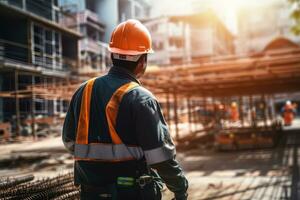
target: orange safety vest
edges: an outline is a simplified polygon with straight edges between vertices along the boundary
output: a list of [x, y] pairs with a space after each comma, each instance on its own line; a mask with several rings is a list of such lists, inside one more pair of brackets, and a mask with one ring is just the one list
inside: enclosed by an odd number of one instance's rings
[[123, 143], [116, 130], [116, 121], [120, 104], [123, 97], [126, 93], [139, 86], [139, 84], [132, 82], [123, 85], [116, 90], [110, 99], [105, 109], [109, 132], [112, 142], [111, 144], [107, 143], [89, 143], [88, 138], [89, 130], [90, 108], [92, 91], [95, 78], [88, 81], [85, 87], [82, 95], [82, 99], [80, 113], [78, 122], [76, 139], [74, 155], [76, 160], [104, 161], [113, 162], [140, 159], [144, 156], [143, 150], [138, 146], [128, 146]]
[[286, 105], [284, 108], [284, 115], [283, 113], [284, 119], [284, 123], [287, 124], [292, 124], [292, 122], [294, 118], [293, 106], [289, 105]]

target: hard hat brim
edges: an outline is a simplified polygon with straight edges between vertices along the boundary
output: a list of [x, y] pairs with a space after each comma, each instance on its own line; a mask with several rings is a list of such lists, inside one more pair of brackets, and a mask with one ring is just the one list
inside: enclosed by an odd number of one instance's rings
[[126, 55], [136, 55], [147, 54], [154, 53], [153, 49], [151, 49], [143, 51], [127, 50], [123, 50], [118, 48], [112, 47], [108, 47], [108, 50], [112, 53], [114, 53]]

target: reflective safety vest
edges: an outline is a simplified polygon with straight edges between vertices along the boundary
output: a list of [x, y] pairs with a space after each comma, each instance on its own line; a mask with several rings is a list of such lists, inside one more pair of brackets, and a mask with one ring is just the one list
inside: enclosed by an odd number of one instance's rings
[[143, 150], [138, 146], [128, 146], [123, 143], [116, 130], [116, 121], [120, 104], [124, 95], [133, 89], [140, 85], [135, 82], [130, 82], [123, 85], [116, 90], [111, 97], [105, 108], [105, 113], [108, 125], [110, 137], [111, 137], [112, 143], [103, 143], [99, 142], [95, 143], [89, 143], [88, 138], [89, 130], [90, 112], [90, 108], [92, 91], [95, 79], [95, 78], [87, 82], [82, 95], [81, 105], [79, 118], [77, 126], [77, 129], [74, 155], [76, 160], [104, 161], [107, 162], [117, 162], [131, 160], [141, 159], [144, 155]]

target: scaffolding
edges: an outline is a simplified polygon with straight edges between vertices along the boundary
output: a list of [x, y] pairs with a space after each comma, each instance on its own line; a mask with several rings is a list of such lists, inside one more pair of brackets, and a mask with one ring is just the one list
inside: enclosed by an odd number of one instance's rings
[[[276, 119], [276, 115], [274, 108], [274, 95], [278, 94], [293, 93], [300, 92], [300, 69], [299, 65], [300, 59], [300, 49], [292, 49], [276, 50], [261, 53], [258, 55], [227, 57], [220, 57], [216, 58], [211, 62], [203, 64], [185, 65], [160, 68], [149, 68], [141, 81], [143, 85], [154, 93], [157, 97], [162, 106], [164, 114], [172, 132], [174, 133], [176, 139], [179, 140], [188, 133], [208, 132], [215, 128], [218, 117], [216, 115], [219, 104], [223, 106], [224, 110], [228, 110], [232, 102], [237, 102], [239, 111], [239, 122], [237, 126], [227, 122], [223, 126], [223, 130], [232, 128], [245, 127], [243, 128], [256, 127], [271, 127]], [[11, 92], [1, 92], [0, 95], [5, 98], [12, 97], [17, 98], [23, 98], [31, 96], [47, 99], [61, 98], [67, 101], [71, 99], [73, 93], [79, 86], [81, 82], [68, 80], [60, 83], [54, 83], [45, 87], [44, 85], [33, 85], [24, 90], [18, 90]], [[219, 118], [225, 119], [225, 113], [221, 112]], [[91, 74], [91, 77], [100, 76], [101, 72], [97, 74]]]

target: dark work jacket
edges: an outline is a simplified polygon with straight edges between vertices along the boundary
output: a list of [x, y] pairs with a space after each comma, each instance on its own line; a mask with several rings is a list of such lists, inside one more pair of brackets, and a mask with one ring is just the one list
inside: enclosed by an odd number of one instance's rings
[[[136, 145], [142, 148], [147, 165], [156, 170], [169, 189], [173, 192], [177, 198], [185, 196], [189, 184], [175, 158], [175, 147], [169, 133], [168, 127], [163, 117], [159, 104], [153, 94], [141, 86], [140, 86], [125, 94], [120, 104], [116, 124], [116, 130], [119, 136], [126, 145]], [[105, 108], [110, 98], [117, 89], [123, 85], [132, 81], [140, 84], [133, 74], [121, 67], [112, 67], [108, 74], [101, 77], [96, 78], [92, 91], [90, 110], [89, 137], [88, 138], [89, 143], [97, 142], [106, 143], [112, 143], [110, 136], [105, 114]], [[138, 164], [136, 161], [116, 162], [111, 163], [105, 162], [81, 161], [75, 161], [74, 170], [75, 184], [95, 185], [99, 186], [108, 184], [115, 181], [117, 176], [136, 176], [136, 169]], [[83, 83], [75, 93], [72, 98], [65, 120], [63, 128], [62, 139], [67, 149], [74, 154], [74, 144], [76, 140], [76, 132], [80, 109], [82, 94], [86, 83]]]

